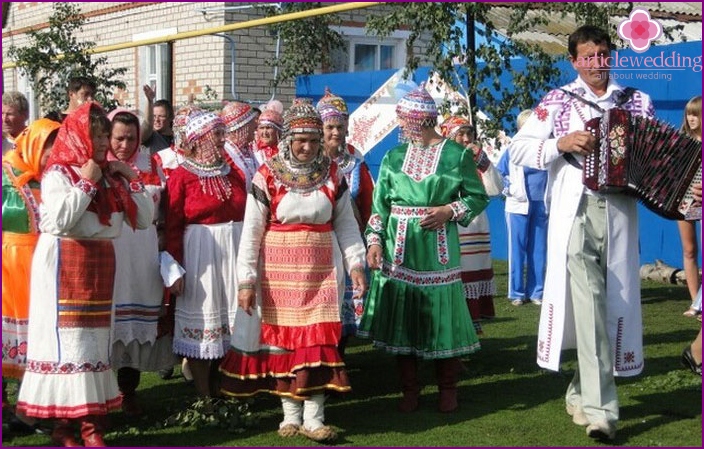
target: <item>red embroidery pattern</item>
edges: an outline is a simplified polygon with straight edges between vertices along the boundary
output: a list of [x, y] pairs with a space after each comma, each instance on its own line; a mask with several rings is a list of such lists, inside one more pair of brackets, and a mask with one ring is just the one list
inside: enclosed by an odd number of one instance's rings
[[222, 325], [223, 326], [208, 329], [192, 328], [185, 327], [181, 332], [183, 338], [186, 338], [206, 343], [211, 342], [217, 342], [230, 333], [228, 326]]
[[74, 374], [92, 372], [100, 372], [107, 371], [111, 369], [110, 365], [106, 363], [98, 361], [97, 363], [86, 362], [78, 364], [71, 362], [66, 363], [29, 360], [28, 359], [26, 370], [28, 372], [43, 374]]
[[447, 285], [456, 282], [461, 282], [461, 272], [460, 268], [456, 268], [448, 270], [434, 271], [429, 271], [423, 272], [409, 269], [409, 268], [396, 265], [391, 265], [386, 262], [382, 263], [382, 273], [389, 278], [398, 280], [410, 284], [418, 286], [430, 286]]
[[407, 226], [408, 218], [402, 217], [398, 220], [396, 236], [395, 240], [394, 255], [394, 259], [393, 261], [394, 265], [401, 265], [403, 262], [405, 249], [406, 237]]
[[616, 351], [614, 368], [616, 372], [638, 371], [638, 370], [642, 369], [644, 362], [636, 363], [636, 356], [634, 351], [624, 350], [623, 347], [623, 337], [624, 317], [619, 317], [617, 323], [617, 328], [615, 350]]
[[449, 261], [449, 256], [447, 244], [447, 232], [444, 224], [443, 227], [437, 231], [437, 244], [438, 260], [442, 265], [446, 265]]
[[91, 197], [94, 197], [97, 192], [97, 188], [96, 188], [95, 184], [94, 184], [88, 180], [84, 179], [80, 179], [76, 185], [76, 187], [86, 194]]
[[370, 233], [366, 235], [367, 243], [367, 247], [369, 247], [373, 245], [376, 245], [383, 246], [381, 236], [375, 233]]
[[368, 223], [369, 227], [375, 232], [380, 234], [383, 230], [383, 225], [381, 217], [379, 214], [374, 214], [370, 216]]
[[409, 143], [402, 168], [402, 172], [416, 182], [420, 182], [429, 176], [435, 173], [436, 171], [445, 141], [444, 140], [427, 148], [418, 147], [411, 143]]
[[363, 144], [367, 141], [373, 125], [379, 117], [380, 113], [367, 118], [360, 118], [353, 121], [352, 128], [349, 133], [351, 137], [349, 143], [359, 148], [363, 148]]
[[430, 208], [426, 207], [416, 207], [396, 206], [392, 206], [390, 210], [391, 215], [400, 216], [410, 218], [422, 218], [429, 212]]
[[453, 212], [452, 221], [459, 221], [464, 218], [468, 211], [467, 205], [460, 201], [456, 201], [449, 204]]
[[549, 114], [547, 109], [539, 105], [535, 108], [534, 112], [539, 120], [545, 122], [547, 119]]

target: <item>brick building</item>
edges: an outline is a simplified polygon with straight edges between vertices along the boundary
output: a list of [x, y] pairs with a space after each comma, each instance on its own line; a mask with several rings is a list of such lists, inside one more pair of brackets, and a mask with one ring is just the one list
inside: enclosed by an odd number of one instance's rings
[[[191, 96], [203, 101], [207, 91], [215, 94], [218, 100], [242, 100], [257, 105], [274, 97], [288, 104], [295, 93], [292, 81], [274, 89], [272, 83], [275, 67], [267, 64], [284, 45], [267, 26], [258, 26], [214, 35], [210, 34], [149, 45], [105, 52], [110, 65], [129, 69], [122, 79], [128, 87], [114, 95], [123, 104], [140, 109], [144, 100], [140, 87], [144, 83], [151, 83], [157, 89], [157, 98], [166, 98], [176, 105], [185, 104]], [[101, 47], [204, 30], [266, 17], [261, 4], [217, 2], [77, 2], [87, 21], [77, 37], [92, 41]], [[338, 13], [342, 23], [339, 30], [345, 35], [347, 50], [336, 55], [334, 64], [328, 72], [400, 68], [404, 64], [408, 31], [399, 31], [384, 39], [366, 36], [364, 28], [366, 17], [372, 14], [383, 14], [386, 6], [377, 5]], [[52, 3], [36, 2], [14, 2], [3, 28], [3, 60], [7, 62], [6, 51], [11, 44], [20, 47], [27, 41], [26, 31], [31, 28], [40, 30], [48, 26], [48, 18], [52, 12]], [[3, 90], [21, 90], [32, 96], [30, 85], [15, 68], [3, 69]], [[33, 104], [31, 116], [36, 117], [39, 113]]]

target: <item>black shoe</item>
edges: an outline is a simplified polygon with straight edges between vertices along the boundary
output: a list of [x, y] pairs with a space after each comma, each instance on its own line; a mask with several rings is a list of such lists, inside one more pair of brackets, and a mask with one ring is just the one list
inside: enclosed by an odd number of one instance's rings
[[43, 434], [47, 432], [47, 427], [40, 425], [39, 420], [34, 424], [28, 424], [21, 420], [14, 414], [9, 420], [8, 425], [8, 430], [14, 434], [17, 435]]
[[682, 353], [681, 360], [682, 365], [686, 368], [690, 369], [693, 373], [697, 375], [702, 376], [702, 363], [697, 364], [692, 355], [691, 350], [691, 346], [687, 346]]
[[158, 371], [159, 376], [164, 380], [167, 380], [172, 378], [174, 372], [174, 368], [172, 367], [170, 368], [166, 368]]

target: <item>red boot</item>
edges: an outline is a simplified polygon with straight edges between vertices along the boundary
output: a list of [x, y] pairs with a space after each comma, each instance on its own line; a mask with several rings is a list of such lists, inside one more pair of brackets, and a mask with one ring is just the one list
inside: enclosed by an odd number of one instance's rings
[[82, 445], [76, 440], [73, 428], [69, 419], [57, 419], [55, 422], [54, 428], [51, 435], [52, 442], [58, 446], [67, 447], [82, 447]]
[[103, 439], [104, 432], [104, 428], [101, 417], [94, 415], [89, 415], [81, 419], [81, 434], [85, 447], [105, 447], [106, 445]]
[[457, 383], [461, 366], [459, 359], [455, 357], [447, 359], [438, 359], [435, 361], [436, 367], [436, 374], [439, 391], [439, 411], [445, 413], [453, 412], [458, 408], [457, 393]]
[[414, 356], [397, 356], [397, 365], [400, 376], [403, 398], [398, 406], [399, 412], [407, 413], [415, 411], [418, 407], [420, 388], [417, 375], [417, 358]]

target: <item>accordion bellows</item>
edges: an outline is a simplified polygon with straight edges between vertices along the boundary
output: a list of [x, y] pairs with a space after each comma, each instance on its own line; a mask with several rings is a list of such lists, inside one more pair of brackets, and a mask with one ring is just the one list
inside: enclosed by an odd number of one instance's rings
[[644, 205], [657, 214], [669, 219], [692, 220], [701, 218], [701, 204], [694, 202], [691, 191], [692, 185], [702, 180], [702, 149], [701, 142], [688, 136], [666, 123], [653, 118], [632, 115], [628, 110], [616, 108], [605, 112], [603, 117], [593, 119], [586, 123], [586, 129], [597, 138], [598, 148], [584, 159], [583, 182], [586, 187], [602, 193], [623, 193], [637, 197]]

